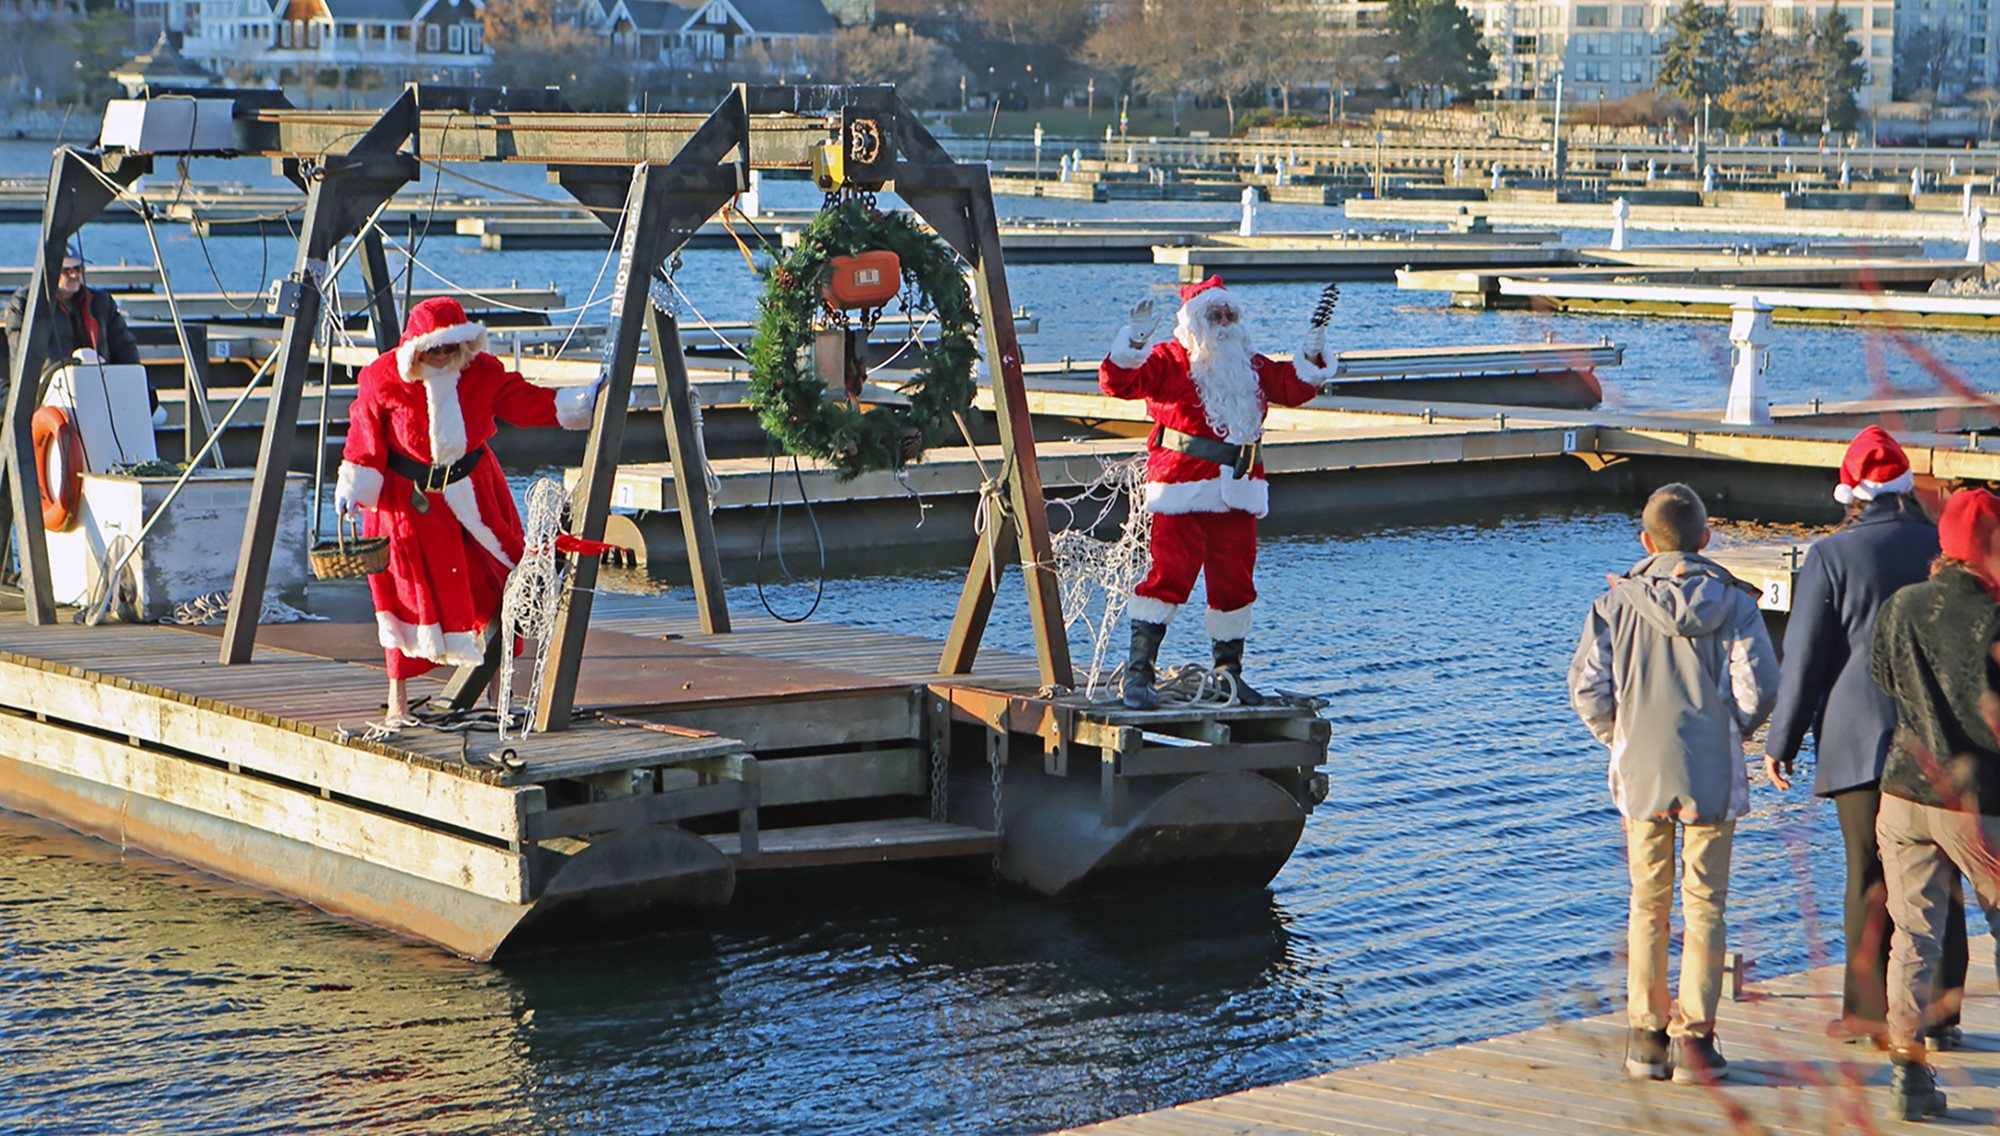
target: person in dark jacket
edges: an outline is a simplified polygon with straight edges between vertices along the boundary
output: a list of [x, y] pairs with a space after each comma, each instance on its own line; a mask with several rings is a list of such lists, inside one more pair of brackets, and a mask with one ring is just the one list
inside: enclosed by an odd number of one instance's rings
[[[1789, 788], [1794, 761], [1809, 730], [1815, 735], [1815, 793], [1834, 802], [1846, 851], [1844, 929], [1847, 957], [1841, 1017], [1828, 1028], [1831, 1036], [1886, 1042], [1887, 978], [1890, 933], [1882, 864], [1875, 834], [1882, 770], [1896, 721], [1895, 705], [1872, 678], [1870, 652], [1878, 610], [1895, 591], [1926, 579], [1938, 549], [1937, 529], [1915, 498], [1909, 461], [1897, 441], [1878, 425], [1858, 433], [1846, 453], [1834, 497], [1853, 511], [1843, 528], [1812, 545], [1798, 571], [1783, 650], [1784, 668], [1766, 742], [1766, 773], [1779, 788]], [[1942, 1049], [1954, 1048], [1968, 960], [1962, 895], [1955, 889], [1949, 912], [1930, 1044]]]
[[1939, 520], [1941, 555], [1931, 578], [1893, 594], [1879, 614], [1872, 649], [1872, 676], [1895, 703], [1897, 722], [1883, 771], [1877, 831], [1894, 929], [1888, 977], [1891, 1074], [1890, 1118], [1912, 1120], [1945, 1113], [1946, 1102], [1927, 1061], [1922, 1036], [1940, 957], [1951, 884], [1963, 868], [2000, 945], [2000, 760], [1993, 709], [2000, 671], [1994, 657], [2000, 626], [2000, 497], [1981, 489], [1954, 494]]
[[[82, 349], [94, 350], [101, 361], [116, 364], [135, 364], [141, 362], [139, 346], [111, 295], [89, 288], [85, 280], [86, 262], [74, 243], [66, 251], [56, 281], [47, 362], [61, 362]], [[0, 358], [9, 361], [0, 371], [10, 371], [13, 345], [23, 325], [32, 296], [30, 283], [13, 292], [4, 314], [4, 336], [0, 336]], [[0, 374], [0, 390], [4, 390], [7, 374]]]

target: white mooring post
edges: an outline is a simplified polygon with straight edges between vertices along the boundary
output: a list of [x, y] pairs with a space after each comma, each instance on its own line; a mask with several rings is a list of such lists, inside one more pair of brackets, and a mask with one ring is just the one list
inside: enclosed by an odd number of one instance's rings
[[1256, 236], [1257, 226], [1257, 212], [1258, 194], [1255, 186], [1246, 186], [1241, 193], [1241, 216], [1239, 226], [1239, 235], [1245, 237]]
[[1500, 163], [1496, 161], [1491, 165], [1490, 182], [1490, 189], [1495, 190], [1503, 189], [1503, 169]]
[[1253, 175], [1260, 177], [1265, 173], [1265, 161], [1263, 152], [1259, 152], [1254, 155]]
[[1464, 162], [1462, 153], [1455, 153], [1453, 157], [1452, 166], [1452, 175], [1454, 179], [1462, 179], [1464, 175]]
[[1630, 206], [1625, 197], [1621, 196], [1614, 200], [1611, 207], [1612, 225], [1609, 248], [1614, 251], [1624, 251], [1627, 247]]
[[1849, 161], [1843, 160], [1839, 166], [1838, 184], [1841, 189], [1846, 189], [1850, 187], [1850, 177], [1851, 173]]
[[1704, 166], [1702, 189], [1703, 193], [1715, 193], [1715, 168], [1712, 163]]
[[1985, 213], [1983, 205], [1973, 204], [1967, 214], [1967, 225], [1968, 241], [1965, 259], [1968, 263], [1983, 263], [1987, 260], [1984, 250], [1984, 235]]
[[1648, 184], [1654, 181], [1657, 173], [1657, 163], [1655, 159], [1649, 158], [1646, 163], [1645, 172], [1645, 180]]
[[1621, 154], [1619, 161], [1618, 172], [1621, 175], [1629, 174], [1629, 155]]
[[1958, 174], [1958, 165], [1956, 157], [1948, 158], [1947, 176], [1955, 178]]
[[746, 188], [739, 198], [739, 210], [746, 218], [755, 219], [761, 217], [761, 171], [753, 169], [748, 172]]
[[1066, 183], [1072, 180], [1072, 163], [1070, 155], [1066, 154], [1060, 156], [1059, 165], [1059, 181]]
[[1768, 350], [1771, 340], [1771, 308], [1754, 297], [1745, 297], [1733, 306], [1730, 334], [1734, 367], [1724, 423], [1732, 425], [1769, 424], [1771, 420], [1763, 377], [1768, 365]]
[[1923, 171], [1921, 166], [1916, 166], [1911, 169], [1910, 186], [1910, 192], [1912, 196], [1919, 194], [1922, 190], [1923, 182]]

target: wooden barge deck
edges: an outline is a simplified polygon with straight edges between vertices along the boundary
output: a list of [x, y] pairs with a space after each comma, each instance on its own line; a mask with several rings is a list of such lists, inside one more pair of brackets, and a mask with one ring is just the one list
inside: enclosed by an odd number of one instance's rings
[[1731, 1075], [1715, 1087], [1627, 1081], [1623, 1075], [1624, 1018], [1622, 1012], [1557, 1023], [1484, 1041], [1364, 1065], [1064, 1131], [1080, 1136], [1565, 1136], [1726, 1132], [1781, 1136], [1824, 1136], [1829, 1133], [1920, 1133], [1991, 1122], [2000, 1109], [2000, 1014], [1991, 952], [1975, 949], [1963, 1012], [1966, 1047], [1934, 1057], [1950, 1106], [1949, 1116], [1921, 1124], [1885, 1119], [1889, 1064], [1881, 1052], [1828, 1040], [1824, 1026], [1840, 1014], [1841, 968], [1837, 963], [1748, 985], [1741, 1000], [1723, 1000], [1717, 1032]]
[[[581, 937], [677, 927], [691, 910], [728, 903], [737, 872], [911, 860], [958, 861], [1028, 889], [1057, 894], [1138, 872], [1235, 871], [1268, 878], [1289, 854], [1313, 802], [1312, 769], [1326, 757], [1327, 726], [1301, 707], [1133, 715], [1078, 698], [1037, 698], [1035, 661], [992, 651], [973, 675], [940, 677], [938, 643], [853, 628], [739, 619], [734, 634], [704, 635], [691, 604], [602, 594], [587, 641], [571, 729], [502, 741], [495, 733], [412, 728], [370, 741], [366, 725], [381, 718], [384, 672], [371, 621], [266, 625], [249, 663], [220, 665], [214, 627], [28, 625], [19, 611], [0, 613], [0, 803], [478, 957]], [[365, 598], [351, 585], [314, 600], [348, 616], [365, 615]], [[415, 679], [413, 700], [441, 692], [442, 681]]]

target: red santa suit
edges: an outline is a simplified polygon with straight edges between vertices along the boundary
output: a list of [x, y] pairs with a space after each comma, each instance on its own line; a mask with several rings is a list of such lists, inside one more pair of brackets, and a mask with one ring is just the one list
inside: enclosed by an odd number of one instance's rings
[[1251, 460], [1242, 476], [1228, 464], [1183, 451], [1188, 437], [1240, 447], [1260, 443], [1268, 405], [1300, 406], [1317, 395], [1319, 383], [1333, 373], [1301, 355], [1297, 363], [1276, 361], [1251, 351], [1241, 323], [1218, 330], [1207, 321], [1211, 308], [1244, 309], [1215, 275], [1184, 288], [1174, 338], [1149, 347], [1132, 347], [1130, 327], [1121, 330], [1098, 375], [1102, 391], [1117, 398], [1144, 398], [1156, 427], [1149, 439], [1146, 508], [1152, 513], [1151, 568], [1127, 609], [1131, 619], [1166, 625], [1185, 603], [1198, 575], [1206, 570], [1210, 637], [1220, 641], [1243, 639], [1248, 629], [1255, 592], [1256, 522], [1268, 513], [1268, 487], [1262, 460]]
[[[339, 474], [337, 498], [368, 508], [365, 532], [389, 537], [389, 568], [368, 578], [391, 678], [423, 674], [439, 664], [457, 666], [481, 662], [481, 631], [498, 612], [507, 574], [524, 551], [521, 519], [500, 465], [487, 445], [500, 419], [521, 427], [553, 426], [584, 430], [592, 423], [595, 386], [559, 391], [531, 383], [484, 351], [486, 335], [451, 297], [435, 297], [413, 308], [400, 347], [377, 358], [360, 372]], [[468, 343], [475, 351], [456, 373], [423, 365], [417, 356], [426, 349]], [[418, 495], [413, 466], [429, 467], [426, 490]]]

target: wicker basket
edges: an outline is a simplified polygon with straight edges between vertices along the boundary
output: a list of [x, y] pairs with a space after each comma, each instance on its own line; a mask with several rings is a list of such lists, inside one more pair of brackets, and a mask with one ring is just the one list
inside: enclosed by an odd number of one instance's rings
[[360, 537], [352, 517], [343, 515], [338, 522], [336, 540], [318, 542], [309, 552], [310, 565], [316, 578], [323, 579], [354, 578], [384, 571], [388, 565], [388, 537]]

